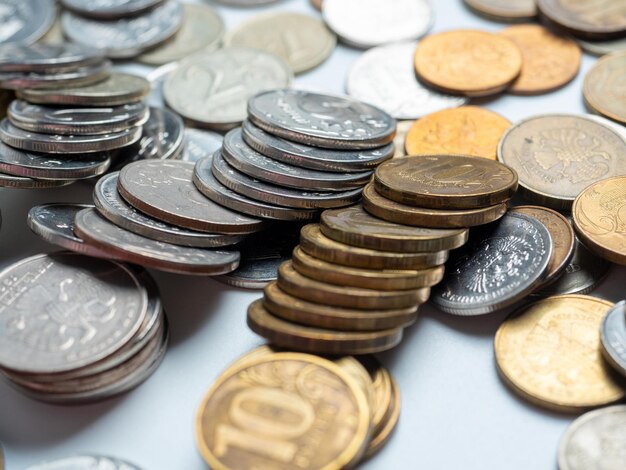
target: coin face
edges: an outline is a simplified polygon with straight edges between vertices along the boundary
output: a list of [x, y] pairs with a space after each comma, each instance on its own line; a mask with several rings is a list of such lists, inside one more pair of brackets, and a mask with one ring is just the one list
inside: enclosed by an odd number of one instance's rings
[[622, 37], [626, 31], [626, 0], [593, 0], [589, 2], [578, 2], [574, 0], [537, 0], [537, 6], [541, 14], [567, 31], [582, 38], [597, 39], [607, 39], [615, 37]]
[[583, 92], [586, 104], [596, 112], [606, 116], [621, 123], [626, 124], [626, 99], [623, 89], [624, 85], [622, 79], [626, 70], [626, 50], [603, 57], [602, 57], [586, 75], [583, 87]]
[[98, 0], [86, 2], [82, 0], [62, 0], [61, 3], [66, 8], [74, 11], [80, 15], [100, 19], [107, 20], [136, 15], [150, 9], [163, 2], [163, 0]]
[[481, 157], [496, 160], [498, 142], [503, 134], [511, 125], [510, 121], [496, 113], [477, 106], [463, 106], [458, 108], [439, 111], [425, 116], [415, 122], [407, 133], [405, 146], [407, 155], [430, 154], [455, 154]]
[[92, 47], [69, 43], [52, 45], [48, 44], [35, 44], [31, 45], [10, 43], [0, 46], [0, 72], [60, 72], [67, 71], [104, 60], [104, 55], [98, 50]]
[[589, 185], [599, 180], [626, 173], [626, 143], [622, 137], [606, 126], [581, 116], [552, 114], [536, 116], [519, 122], [504, 134], [498, 148], [498, 160], [517, 171], [520, 179], [520, 188], [528, 199], [556, 209], [569, 209], [576, 196]]
[[[519, 48], [510, 40], [500, 35], [474, 30], [454, 30], [428, 36], [419, 43], [415, 53], [415, 67], [418, 77], [427, 84], [445, 92], [451, 92], [468, 96], [484, 96], [497, 93], [508, 87], [520, 74], [523, 59]], [[490, 74], [485, 74], [483, 70], [490, 70]]]
[[0, 11], [0, 24], [2, 24], [2, 30], [0, 33], [0, 44], [11, 43], [21, 43], [32, 44], [42, 37], [50, 28], [55, 20], [56, 8], [54, 0], [3, 0], [3, 7]]
[[201, 159], [212, 155], [222, 146], [223, 136], [215, 132], [197, 129], [185, 128], [184, 133], [184, 144], [180, 159], [184, 161], [196, 162]]
[[537, 14], [536, 4], [534, 0], [464, 0], [464, 3], [474, 11], [485, 17], [499, 21], [513, 22], [533, 20]]
[[601, 337], [602, 350], [605, 357], [615, 370], [626, 376], [626, 301], [621, 301], [610, 309], [603, 320], [600, 333]]
[[44, 462], [34, 465], [28, 467], [27, 470], [97, 470], [101, 469], [112, 470], [141, 470], [140, 468], [132, 464], [113, 457], [90, 455], [76, 455], [74, 456]]

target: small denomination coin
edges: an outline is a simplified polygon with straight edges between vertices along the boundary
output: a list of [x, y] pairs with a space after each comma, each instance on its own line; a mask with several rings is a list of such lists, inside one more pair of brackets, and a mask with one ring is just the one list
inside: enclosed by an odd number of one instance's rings
[[604, 356], [614, 368], [617, 371], [626, 376], [626, 301], [621, 301], [613, 306], [607, 313], [602, 323], [601, 330], [601, 343]]
[[19, 90], [32, 89], [45, 89], [75, 86], [87, 86], [101, 81], [107, 78], [111, 72], [111, 62], [106, 60], [95, 64], [83, 66], [69, 71], [54, 73], [26, 72], [12, 72], [0, 73], [0, 87], [7, 89]]
[[577, 41], [583, 50], [591, 54], [599, 56], [624, 51], [626, 50], [626, 38], [621, 38], [619, 39], [600, 41], [589, 41], [578, 39]]
[[0, 8], [0, 23], [2, 26], [0, 33], [0, 44], [9, 43], [13, 43], [32, 44], [41, 38], [50, 28], [54, 22], [56, 14], [56, 6], [54, 0], [2, 0], [2, 8]]
[[73, 70], [79, 67], [103, 61], [105, 56], [98, 50], [91, 47], [69, 43], [52, 45], [46, 44], [9, 44], [0, 45], [0, 72], [30, 72], [53, 73]]
[[626, 33], [626, 0], [602, 0], [582, 3], [569, 1], [555, 0], [537, 0], [537, 6], [541, 14], [550, 21], [570, 33], [576, 36], [589, 39], [606, 39], [623, 37]]
[[76, 180], [39, 180], [31, 178], [0, 173], [0, 187], [5, 187], [15, 189], [39, 189], [60, 187], [71, 184]]
[[552, 240], [546, 227], [536, 219], [519, 213], [510, 212], [494, 224], [473, 232], [467, 245], [461, 250], [456, 251], [448, 264], [445, 278], [433, 291], [433, 303], [442, 311], [457, 315], [477, 315], [489, 313], [509, 306], [528, 295], [544, 280], [552, 252]]
[[626, 50], [600, 58], [586, 76], [583, 87], [583, 91], [585, 102], [593, 111], [608, 117], [623, 124], [626, 124], [626, 98], [622, 90], [624, 73], [626, 72]]
[[185, 128], [184, 133], [184, 139], [183, 150], [179, 158], [184, 161], [194, 162], [194, 163], [203, 158], [213, 155], [216, 151], [222, 147], [223, 140], [223, 136], [215, 132], [204, 130], [189, 128]]
[[368, 445], [365, 455], [366, 459], [372, 456], [381, 450], [388, 442], [399, 421], [401, 406], [401, 402], [399, 386], [394, 379], [390, 375], [391, 402], [388, 407], [384, 419], [381, 423], [381, 426], [376, 430]]
[[74, 456], [51, 460], [30, 466], [25, 470], [97, 470], [101, 469], [112, 470], [141, 470], [140, 468], [126, 461], [111, 457], [96, 455], [74, 455]]
[[272, 134], [301, 143], [325, 148], [346, 149], [359, 149], [376, 148], [391, 142], [395, 133], [396, 121], [385, 112], [373, 106], [343, 97], [319, 94], [301, 90], [283, 89], [259, 93], [248, 101], [249, 118], [255, 125]]
[[537, 15], [537, 10], [535, 0], [464, 0], [464, 3], [472, 10], [484, 17], [498, 21], [510, 22], [525, 21], [533, 21]]
[[83, 16], [106, 20], [114, 19], [137, 15], [154, 7], [163, 2], [163, 0], [94, 0], [87, 1], [82, 0], [61, 0], [62, 6]]
[[504, 134], [498, 147], [498, 160], [512, 168], [518, 172], [521, 192], [528, 199], [556, 209], [569, 209], [577, 195], [589, 185], [599, 180], [626, 173], [626, 141], [612, 129], [583, 116], [560, 114], [550, 114], [532, 117], [517, 123]]
[[329, 56], [336, 46], [336, 37], [323, 22], [313, 16], [292, 12], [279, 11], [257, 15], [246, 21], [241, 23], [226, 36], [225, 41], [226, 46], [247, 47], [265, 50], [282, 58], [286, 61], [295, 73], [302, 73], [319, 65]]
[[548, 298], [522, 308], [506, 320], [497, 331], [494, 343], [495, 353], [498, 369], [506, 384], [526, 399], [537, 405], [559, 411], [576, 412], [595, 407], [607, 405], [623, 399], [626, 392], [611, 376], [610, 366], [604, 362], [601, 353], [599, 330], [602, 320], [613, 303], [593, 297], [578, 295], [565, 295]]
[[[520, 73], [523, 61], [519, 48], [510, 40], [500, 35], [476, 30], [452, 30], [431, 35], [419, 42], [414, 59], [416, 72], [419, 78], [428, 85], [445, 92], [450, 92], [473, 97], [491, 95], [503, 91], [517, 78]], [[490, 74], [485, 74], [484, 70], [489, 70]]]
[[414, 123], [406, 135], [405, 149], [407, 155], [430, 154], [444, 154], [476, 156], [495, 160], [497, 156], [497, 146], [503, 134], [512, 124], [509, 120], [494, 112], [477, 106], [463, 106], [458, 108], [439, 111], [425, 116]]

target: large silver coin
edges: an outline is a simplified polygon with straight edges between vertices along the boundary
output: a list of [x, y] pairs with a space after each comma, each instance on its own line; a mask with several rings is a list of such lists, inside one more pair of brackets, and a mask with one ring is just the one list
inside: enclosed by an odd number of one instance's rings
[[120, 259], [133, 263], [156, 269], [175, 273], [201, 275], [217, 275], [230, 272], [237, 268], [240, 257], [239, 252], [235, 251], [212, 250], [182, 246], [161, 242], [144, 237], [119, 227], [103, 217], [94, 209], [84, 209], [76, 215], [75, 226], [76, 234], [88, 242]]
[[259, 93], [248, 101], [249, 118], [254, 124], [268, 132], [293, 141], [325, 148], [350, 149], [375, 148], [391, 142], [395, 133], [396, 121], [385, 112], [373, 106], [346, 98], [309, 92], [301, 90], [284, 89]]
[[165, 223], [141, 213], [131, 206], [122, 198], [117, 189], [119, 173], [115, 172], [100, 178], [94, 189], [94, 202], [96, 207], [101, 214], [113, 223], [130, 231], [158, 241], [180, 245], [193, 247], [212, 248], [233, 245], [243, 240], [243, 235], [221, 235], [189, 230]]
[[152, 8], [163, 2], [163, 0], [61, 0], [61, 4], [66, 8], [75, 12], [82, 16], [91, 17], [98, 19], [113, 19], [136, 15]]
[[30, 89], [41, 89], [56, 88], [72, 86], [85, 86], [94, 84], [107, 78], [111, 72], [111, 62], [106, 60], [95, 64], [83, 66], [69, 71], [54, 73], [24, 72], [10, 72], [0, 73], [0, 87], [7, 89], [19, 90]]
[[223, 135], [214, 132], [190, 128], [186, 128], [184, 132], [184, 147], [180, 157], [181, 160], [186, 161], [195, 162], [203, 158], [213, 155], [213, 153], [221, 147], [223, 142]]
[[141, 470], [140, 468], [130, 463], [115, 458], [102, 456], [90, 455], [78, 455], [44, 462], [30, 466], [25, 470]]
[[0, 188], [3, 187], [15, 189], [35, 189], [54, 188], [68, 185], [74, 182], [76, 180], [38, 180], [30, 178], [0, 173]]
[[31, 373], [57, 373], [79, 368], [109, 356], [122, 347], [135, 335], [145, 317], [147, 305], [147, 293], [131, 270], [120, 264], [81, 255], [61, 253], [50, 255], [36, 255], [13, 264], [0, 273], [0, 279], [3, 295], [12, 297], [12, 302], [0, 306], [0, 366], [12, 370]]
[[275, 136], [265, 131], [246, 120], [242, 127], [242, 135], [245, 142], [256, 151], [275, 160], [299, 167], [325, 171], [360, 171], [372, 168], [392, 157], [394, 150], [394, 145], [390, 143], [378, 148], [358, 150], [340, 150], [326, 149], [304, 145]]
[[601, 327], [601, 340], [603, 352], [605, 357], [615, 370], [626, 376], [626, 301], [620, 301], [607, 312]]
[[21, 44], [8, 44], [0, 45], [0, 72], [29, 72], [52, 73], [74, 70], [79, 67], [101, 62], [105, 58], [101, 51], [92, 47], [69, 43], [62, 44], [35, 44], [31, 45]]
[[253, 149], [243, 141], [241, 127], [231, 131], [225, 136], [222, 153], [227, 162], [236, 169], [252, 177], [275, 184], [300, 189], [309, 189], [319, 191], [343, 191], [364, 186], [370, 179], [372, 171], [353, 173], [344, 173], [328, 172], [302, 168], [271, 159]]
[[176, 0], [169, 0], [142, 15], [111, 21], [99, 21], [79, 16], [69, 11], [65, 11], [62, 15], [62, 22], [64, 33], [68, 38], [77, 43], [94, 46], [105, 51], [106, 55], [112, 58], [131, 58], [152, 47], [159, 45], [173, 36], [178, 30], [182, 22], [183, 8]]
[[623, 470], [626, 460], [625, 451], [626, 405], [617, 405], [588, 412], [576, 419], [569, 427], [561, 439], [559, 447], [558, 458], [559, 470]]
[[231, 47], [208, 53], [200, 53], [184, 59], [176, 69], [167, 76], [164, 85], [164, 96], [168, 106], [185, 118], [198, 124], [211, 127], [236, 126], [246, 118], [246, 106], [249, 98], [261, 91], [289, 86], [293, 75], [287, 64], [280, 58], [270, 53], [250, 48]]
[[552, 241], [548, 230], [536, 219], [517, 213], [509, 212], [500, 220], [482, 228], [474, 229], [466, 246], [455, 251], [447, 265], [446, 274], [442, 282], [433, 289], [432, 301], [442, 311], [457, 315], [478, 315], [492, 312], [509, 306], [528, 295], [543, 280], [552, 252]]
[[55, 0], [0, 0], [0, 39], [0, 43], [21, 43], [32, 44], [41, 38], [50, 28], [55, 20], [56, 12]]
[[384, 110], [397, 119], [416, 119], [426, 115], [443, 109], [457, 107], [467, 103], [469, 98], [442, 94], [425, 87], [416, 79], [413, 59], [417, 42], [406, 42], [381, 46], [371, 49], [359, 57], [350, 70], [347, 80], [347, 93], [354, 98], [374, 105]]

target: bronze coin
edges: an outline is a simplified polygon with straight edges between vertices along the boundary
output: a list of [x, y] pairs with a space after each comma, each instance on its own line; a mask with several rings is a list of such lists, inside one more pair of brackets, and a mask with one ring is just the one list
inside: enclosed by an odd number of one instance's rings
[[626, 92], [625, 88], [626, 66], [626, 51], [622, 51], [605, 56], [599, 59], [585, 77], [583, 88], [584, 99], [587, 106], [595, 112], [603, 115], [621, 123], [626, 125]]
[[492, 20], [499, 21], [510, 22], [527, 21], [535, 19], [537, 12], [535, 0], [464, 0], [465, 4], [472, 10], [480, 15]]
[[364, 460], [369, 458], [378, 452], [386, 445], [398, 423], [401, 409], [401, 402], [400, 391], [398, 385], [393, 377], [390, 377], [391, 391], [391, 401], [384, 420], [379, 430], [374, 432], [372, 438], [369, 443], [365, 453]]
[[515, 193], [518, 183], [517, 172], [498, 162], [485, 159], [454, 155], [427, 155], [416, 158], [409, 157], [393, 159], [382, 164], [375, 170], [374, 187], [382, 196], [400, 203], [424, 208], [445, 209], [472, 209], [491, 206], [508, 201]]
[[626, 0], [537, 0], [537, 6], [541, 15], [557, 26], [578, 37], [599, 40], [622, 37], [626, 35]]

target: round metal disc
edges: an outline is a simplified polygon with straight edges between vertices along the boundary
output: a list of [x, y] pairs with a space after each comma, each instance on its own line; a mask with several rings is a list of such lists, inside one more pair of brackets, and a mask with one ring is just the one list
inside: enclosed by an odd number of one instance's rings
[[165, 0], [69, 0], [61, 0], [62, 5], [66, 8], [73, 11], [82, 16], [105, 20], [134, 16], [148, 10], [154, 8]]
[[41, 38], [51, 27], [55, 21], [56, 13], [56, 6], [54, 0], [3, 0], [4, 7], [0, 13], [0, 23], [2, 27], [0, 31], [0, 44], [9, 43], [13, 43], [32, 44]]
[[0, 46], [0, 73], [11, 72], [29, 72], [54, 73], [74, 70], [80, 67], [103, 61], [105, 58], [101, 51], [92, 47], [69, 43], [57, 44], [39, 44], [30, 45], [22, 44], [6, 44]]
[[615, 370], [626, 377], [626, 301], [622, 301], [615, 304], [606, 315], [602, 323], [601, 330], [601, 339], [603, 352], [605, 357]]

